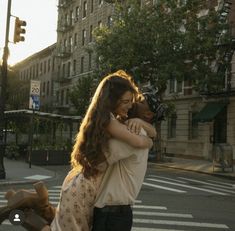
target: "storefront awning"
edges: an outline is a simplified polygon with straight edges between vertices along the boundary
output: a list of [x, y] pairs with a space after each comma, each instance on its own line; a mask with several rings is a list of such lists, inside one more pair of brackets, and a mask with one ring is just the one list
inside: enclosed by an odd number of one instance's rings
[[193, 117], [193, 121], [198, 122], [207, 122], [211, 121], [226, 107], [228, 103], [224, 102], [208, 102], [205, 107], [198, 113]]

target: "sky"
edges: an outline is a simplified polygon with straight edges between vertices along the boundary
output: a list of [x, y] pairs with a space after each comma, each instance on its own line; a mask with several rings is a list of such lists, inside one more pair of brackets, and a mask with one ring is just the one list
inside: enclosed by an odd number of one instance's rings
[[[10, 28], [9, 41], [10, 58], [9, 56], [8, 63], [9, 65], [13, 65], [18, 62], [39, 51], [51, 45], [56, 42], [57, 14], [57, 10], [58, 0], [12, 0], [11, 7], [11, 14], [20, 18], [20, 20], [24, 20], [27, 24], [25, 28], [26, 29], [25, 40], [24, 42], [20, 42], [15, 44], [11, 43], [13, 40], [14, 26], [15, 18], [11, 16]], [[8, 0], [0, 0], [0, 59], [2, 59], [2, 55], [5, 42], [6, 25], [7, 9]]]

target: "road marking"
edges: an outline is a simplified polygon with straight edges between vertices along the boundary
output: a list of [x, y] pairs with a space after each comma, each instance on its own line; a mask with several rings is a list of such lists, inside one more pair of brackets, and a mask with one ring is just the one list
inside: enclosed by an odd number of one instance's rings
[[180, 183], [187, 183], [185, 181], [173, 179], [171, 178], [159, 176], [151, 175], [147, 175], [150, 177], [158, 178], [163, 179], [165, 179], [173, 181]]
[[54, 201], [50, 200], [50, 204], [51, 204], [55, 206], [57, 206], [59, 203], [59, 201]]
[[214, 186], [218, 188], [218, 187], [226, 189], [233, 189], [231, 187], [219, 185], [217, 184], [210, 183], [203, 181], [192, 179], [181, 177], [178, 178], [184, 179], [188, 181], [199, 183], [203, 183], [202, 184]]
[[49, 194], [49, 200], [59, 200], [60, 198], [60, 196], [55, 197], [57, 196], [50, 196]]
[[221, 181], [208, 180], [208, 181], [213, 183], [217, 183], [228, 186], [232, 187], [234, 185], [230, 183], [220, 182]]
[[[180, 190], [167, 187], [162, 186], [149, 183], [143, 182], [143, 186], [144, 185], [152, 187], [166, 190], [180, 193], [186, 193], [186, 191], [184, 191]], [[148, 178], [146, 179], [150, 179], [152, 178]]]
[[[215, 188], [220, 191], [229, 193], [234, 194], [235, 194], [235, 192], [231, 190], [228, 190], [220, 188]], [[206, 185], [204, 187], [212, 189], [216, 189], [212, 186]]]
[[26, 179], [39, 180], [41, 180], [51, 178], [51, 176], [41, 175], [31, 175], [33, 176], [23, 177]]
[[185, 230], [167, 229], [151, 228], [137, 227], [133, 227], [131, 231], [185, 231]]
[[143, 200], [135, 200], [135, 203], [140, 203], [141, 205], [142, 201]]
[[59, 193], [62, 191], [59, 189], [49, 189], [48, 192], [52, 192], [57, 193], [55, 192]]
[[133, 206], [136, 210], [136, 208], [140, 209], [139, 208], [143, 209], [141, 208], [146, 209], [150, 209], [163, 210], [167, 210], [167, 208], [162, 206], [155, 206], [141, 205], [135, 205]]
[[135, 219], [135, 218], [133, 219], [134, 223], [142, 223], [153, 224], [170, 225], [186, 226], [195, 227], [201, 227], [212, 228], [225, 229], [229, 229], [229, 227], [227, 225], [223, 224], [218, 224], [198, 222], [194, 222], [180, 221], [164, 220], [160, 220], [142, 219]]
[[202, 191], [208, 192], [220, 195], [228, 195], [228, 194], [220, 192], [215, 191], [213, 190], [205, 189], [193, 186], [186, 185], [178, 183], [175, 183], [167, 181], [160, 180], [149, 178], [147, 178], [148, 180], [156, 182], [164, 183], [174, 185], [183, 187], [197, 190]]
[[61, 189], [62, 186], [53, 186], [53, 188], [56, 188]]
[[4, 220], [6, 221], [3, 221], [1, 225], [12, 225], [9, 220]]
[[139, 211], [133, 211], [134, 216], [135, 215], [139, 215], [154, 216], [172, 217], [185, 218], [192, 218], [194, 217], [190, 214], [186, 214], [174, 213], [165, 213], [155, 212]]

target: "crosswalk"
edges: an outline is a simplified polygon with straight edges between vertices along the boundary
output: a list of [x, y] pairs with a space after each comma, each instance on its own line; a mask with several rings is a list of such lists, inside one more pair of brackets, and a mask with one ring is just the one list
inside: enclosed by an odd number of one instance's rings
[[[150, 205], [138, 199], [133, 207], [133, 226], [132, 231], [184, 231], [205, 230], [209, 231], [212, 230], [216, 230], [220, 231], [230, 230], [226, 224], [207, 222], [204, 220], [200, 221], [192, 215], [194, 214], [187, 213], [183, 213], [171, 211], [165, 206]], [[189, 193], [193, 191], [206, 193], [206, 194], [226, 196], [231, 195], [235, 195], [235, 190], [232, 184], [218, 181], [208, 180], [199, 180], [191, 178], [183, 177], [165, 177], [153, 175], [147, 175], [145, 179], [143, 184], [145, 187], [156, 188], [160, 190], [167, 191], [172, 193], [181, 194], [185, 194]], [[61, 186], [60, 185], [56, 186], [53, 186], [48, 189], [49, 197], [51, 203], [55, 206], [59, 203]], [[0, 194], [0, 206], [4, 206], [7, 202], [4, 197], [6, 192], [1, 191]], [[4, 221], [2, 225], [10, 225], [9, 221]]]
[[147, 175], [143, 184], [145, 186], [159, 189], [175, 193], [189, 193], [193, 191], [198, 192], [202, 192], [215, 195], [228, 196], [235, 196], [235, 191], [234, 184], [230, 183], [226, 183], [218, 181], [208, 180], [200, 180], [184, 177], [177, 177], [175, 178], [165, 177], [154, 175]]

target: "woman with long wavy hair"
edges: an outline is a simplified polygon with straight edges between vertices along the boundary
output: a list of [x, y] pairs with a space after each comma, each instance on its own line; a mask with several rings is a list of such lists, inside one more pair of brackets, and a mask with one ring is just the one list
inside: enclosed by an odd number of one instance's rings
[[92, 223], [92, 216], [96, 194], [107, 166], [106, 155], [109, 151], [109, 139], [112, 138], [118, 139], [136, 148], [150, 148], [152, 145], [152, 141], [149, 137], [136, 134], [129, 131], [125, 125], [115, 118], [126, 118], [128, 111], [132, 106], [132, 104], [139, 95], [138, 89], [130, 76], [123, 71], [118, 71], [107, 76], [102, 80], [97, 88], [83, 120], [81, 124], [71, 156], [71, 163], [72, 169], [65, 179], [62, 186], [60, 202], [56, 210], [56, 214], [51, 226], [51, 230], [56, 231], [76, 230], [77, 231], [86, 231], [90, 230]]

